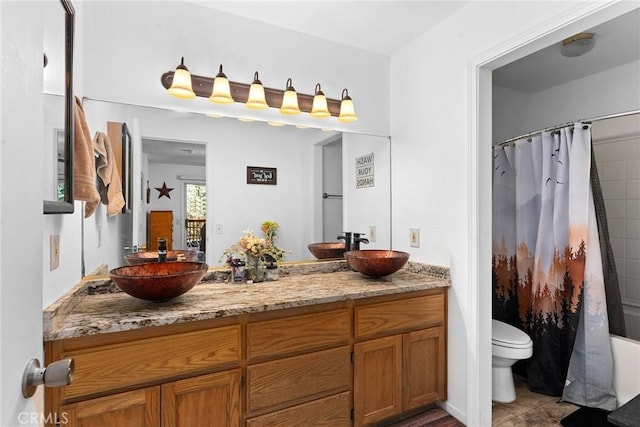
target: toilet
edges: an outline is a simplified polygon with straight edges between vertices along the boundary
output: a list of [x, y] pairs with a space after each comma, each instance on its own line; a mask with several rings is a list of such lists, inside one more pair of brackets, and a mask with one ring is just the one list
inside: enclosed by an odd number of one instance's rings
[[531, 338], [523, 331], [506, 323], [492, 319], [492, 400], [497, 402], [508, 403], [513, 402], [516, 398], [512, 366], [516, 361], [531, 358], [533, 351], [533, 344]]

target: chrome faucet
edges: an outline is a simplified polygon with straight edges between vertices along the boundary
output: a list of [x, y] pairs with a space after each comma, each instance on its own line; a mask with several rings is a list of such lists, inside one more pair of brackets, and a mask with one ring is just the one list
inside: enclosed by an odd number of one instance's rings
[[366, 238], [360, 236], [364, 234], [365, 233], [353, 233], [353, 242], [351, 246], [351, 250], [360, 250], [360, 243], [367, 244], [369, 243], [369, 240]]
[[351, 250], [352, 240], [352, 233], [350, 232], [344, 232], [344, 235], [337, 236], [338, 241], [339, 240], [343, 240], [345, 241], [344, 250], [345, 252]]

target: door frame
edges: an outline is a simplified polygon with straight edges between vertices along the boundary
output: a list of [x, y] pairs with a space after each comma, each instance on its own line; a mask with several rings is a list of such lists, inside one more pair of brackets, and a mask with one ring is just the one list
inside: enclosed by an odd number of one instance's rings
[[492, 314], [491, 289], [491, 253], [492, 235], [491, 176], [492, 118], [492, 70], [521, 58], [583, 30], [595, 26], [638, 8], [638, 2], [611, 2], [605, 3], [585, 2], [533, 29], [518, 35], [468, 61], [469, 93], [468, 185], [469, 189], [468, 207], [469, 213], [468, 227], [470, 243], [468, 253], [470, 275], [468, 296], [469, 318], [467, 366], [467, 425], [491, 425], [491, 318]]

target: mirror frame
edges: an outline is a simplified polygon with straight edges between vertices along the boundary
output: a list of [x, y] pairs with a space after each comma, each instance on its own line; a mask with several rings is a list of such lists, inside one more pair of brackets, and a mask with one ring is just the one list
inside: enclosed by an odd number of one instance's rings
[[59, 0], [65, 12], [65, 121], [64, 128], [65, 140], [64, 147], [65, 151], [64, 170], [64, 181], [65, 189], [63, 201], [43, 201], [43, 214], [70, 214], [74, 213], [74, 195], [73, 188], [74, 184], [73, 175], [74, 151], [74, 114], [73, 79], [73, 57], [75, 17], [75, 11], [70, 0]]
[[132, 136], [126, 123], [122, 123], [122, 192], [125, 200], [125, 204], [122, 209], [122, 213], [131, 213], [133, 206], [132, 200], [133, 198], [133, 184], [132, 173], [133, 169], [132, 150]]

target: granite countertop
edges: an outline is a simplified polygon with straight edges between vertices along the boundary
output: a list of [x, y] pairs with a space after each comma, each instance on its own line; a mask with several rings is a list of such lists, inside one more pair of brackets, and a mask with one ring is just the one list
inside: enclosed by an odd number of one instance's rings
[[234, 284], [225, 282], [229, 270], [210, 270], [201, 283], [188, 292], [168, 302], [156, 303], [137, 299], [117, 289], [108, 278], [82, 281], [53, 304], [44, 310], [44, 340], [48, 341], [129, 330], [282, 309], [422, 290], [450, 286], [449, 269], [412, 262], [393, 275], [376, 279], [367, 277], [350, 269], [344, 260], [281, 266], [279, 280], [252, 284]]

